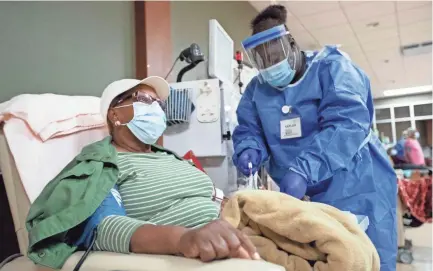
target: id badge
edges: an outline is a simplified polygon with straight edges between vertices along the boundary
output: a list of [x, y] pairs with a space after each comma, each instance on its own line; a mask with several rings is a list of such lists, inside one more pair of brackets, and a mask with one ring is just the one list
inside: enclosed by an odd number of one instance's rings
[[280, 121], [280, 138], [283, 139], [290, 139], [302, 137], [301, 120], [299, 116], [294, 116], [291, 118]]

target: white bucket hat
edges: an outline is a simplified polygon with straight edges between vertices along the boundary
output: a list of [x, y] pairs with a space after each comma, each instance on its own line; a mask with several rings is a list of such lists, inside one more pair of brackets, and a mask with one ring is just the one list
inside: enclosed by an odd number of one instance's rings
[[170, 91], [169, 85], [167, 81], [161, 77], [157, 76], [151, 76], [142, 80], [132, 79], [123, 79], [113, 82], [106, 87], [103, 92], [101, 97], [101, 101], [100, 112], [104, 120], [107, 121], [107, 115], [109, 107], [114, 98], [140, 84], [144, 84], [149, 86], [153, 88], [160, 99], [164, 101], [168, 98]]

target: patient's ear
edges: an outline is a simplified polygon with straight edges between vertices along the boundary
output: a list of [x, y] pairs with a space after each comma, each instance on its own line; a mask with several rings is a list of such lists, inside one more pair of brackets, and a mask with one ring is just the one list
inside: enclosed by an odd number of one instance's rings
[[107, 122], [108, 120], [111, 124], [115, 124], [118, 119], [117, 114], [116, 116], [115, 110], [114, 110], [111, 108], [109, 108], [107, 114]]

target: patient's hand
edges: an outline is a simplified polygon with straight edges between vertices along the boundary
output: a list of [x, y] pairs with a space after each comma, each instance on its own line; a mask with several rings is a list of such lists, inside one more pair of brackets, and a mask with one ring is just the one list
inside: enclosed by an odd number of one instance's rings
[[199, 258], [205, 262], [211, 261], [216, 259], [231, 258], [253, 259], [256, 260], [260, 259], [255, 247], [246, 235], [233, 227], [227, 222], [220, 219], [210, 223], [201, 228], [189, 230], [182, 235], [179, 241], [178, 250], [181, 254], [188, 258]]

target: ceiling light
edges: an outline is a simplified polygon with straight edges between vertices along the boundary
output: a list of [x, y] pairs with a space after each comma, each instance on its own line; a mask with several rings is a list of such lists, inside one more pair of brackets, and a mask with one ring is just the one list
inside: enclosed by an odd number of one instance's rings
[[426, 41], [421, 43], [415, 44], [406, 45], [401, 47], [401, 52], [403, 56], [411, 56], [424, 54], [431, 53], [432, 51], [432, 41]]
[[384, 96], [390, 97], [388, 96], [394, 96], [409, 95], [414, 94], [427, 92], [431, 92], [432, 90], [432, 85], [424, 85], [426, 86], [421, 86], [409, 88], [403, 88], [399, 89], [387, 90], [383, 92]]

